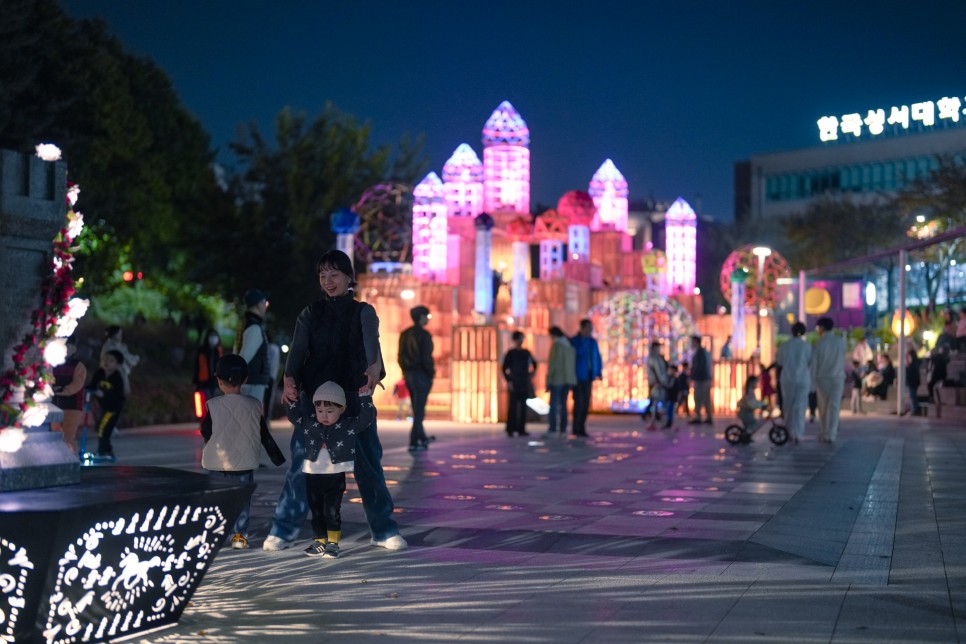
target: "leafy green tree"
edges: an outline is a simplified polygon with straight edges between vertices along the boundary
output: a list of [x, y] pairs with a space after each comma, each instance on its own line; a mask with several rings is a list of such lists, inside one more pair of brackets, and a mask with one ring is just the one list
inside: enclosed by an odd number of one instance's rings
[[788, 245], [785, 255], [794, 270], [815, 268], [854, 258], [870, 255], [882, 250], [902, 244], [907, 239], [905, 235], [909, 227], [909, 218], [897, 210], [893, 203], [883, 200], [872, 203], [857, 203], [847, 196], [843, 197], [829, 195], [816, 200], [802, 214], [789, 216], [783, 223]]
[[336, 239], [328, 221], [332, 212], [353, 205], [369, 186], [391, 180], [413, 184], [428, 165], [422, 155], [422, 138], [403, 137], [395, 151], [387, 145], [371, 148], [369, 124], [358, 124], [353, 117], [328, 104], [311, 122], [305, 114], [283, 109], [276, 118], [274, 142], [269, 142], [254, 123], [245, 128], [231, 148], [237, 156], [240, 170], [229, 178], [229, 191], [236, 205], [233, 211], [221, 211], [212, 223], [220, 232], [217, 243], [231, 249], [233, 261], [220, 263], [217, 253], [199, 258], [198, 269], [208, 275], [226, 292], [240, 298], [246, 289], [257, 287], [270, 292], [274, 319], [286, 333], [300, 309], [318, 296], [319, 290], [314, 267], [319, 254], [333, 247]]
[[[896, 196], [896, 204], [906, 219], [911, 221], [911, 226], [908, 230], [909, 237], [926, 239], [953, 229], [966, 225], [966, 164], [964, 160], [949, 156], [941, 156], [935, 169], [924, 177], [920, 177], [913, 181]], [[961, 259], [966, 245], [966, 238], [961, 238], [939, 243], [919, 251], [917, 255], [925, 265], [922, 271], [915, 273], [922, 277], [929, 300], [929, 309], [934, 311], [939, 290], [953, 259]]]
[[52, 0], [0, 0], [0, 127], [0, 146], [30, 152], [38, 142], [55, 142], [62, 150], [69, 169], [69, 180], [82, 186], [79, 208], [85, 215], [89, 237], [78, 257], [78, 274], [84, 275], [87, 294], [103, 293], [118, 287], [120, 271], [129, 266], [144, 273], [158, 286], [172, 288], [185, 279], [189, 257], [180, 242], [191, 235], [195, 220], [228, 197], [213, 188], [209, 136], [181, 104], [168, 78], [152, 61], [128, 54], [101, 21], [73, 20]]

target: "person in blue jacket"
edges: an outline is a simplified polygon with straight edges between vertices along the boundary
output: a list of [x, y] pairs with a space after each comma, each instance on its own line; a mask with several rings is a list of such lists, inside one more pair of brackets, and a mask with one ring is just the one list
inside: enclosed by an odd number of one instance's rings
[[590, 406], [593, 380], [602, 380], [602, 362], [597, 341], [593, 336], [593, 328], [591, 320], [585, 319], [580, 322], [579, 332], [570, 340], [576, 351], [576, 378], [577, 382], [574, 388], [573, 436], [587, 436], [586, 427], [586, 421]]

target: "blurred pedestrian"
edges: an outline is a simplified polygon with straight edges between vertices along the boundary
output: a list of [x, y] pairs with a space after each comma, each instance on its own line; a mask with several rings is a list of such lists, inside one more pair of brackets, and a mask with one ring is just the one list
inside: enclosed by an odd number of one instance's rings
[[122, 360], [118, 368], [123, 384], [123, 392], [125, 397], [130, 395], [131, 391], [130, 380], [130, 373], [133, 367], [137, 366], [140, 360], [140, 356], [131, 353], [127, 346], [123, 341], [123, 331], [121, 327], [117, 325], [110, 325], [105, 332], [105, 339], [102, 345], [100, 353], [100, 362], [102, 363], [106, 354], [111, 351], [118, 351], [122, 356]]
[[578, 333], [570, 339], [575, 351], [576, 385], [574, 389], [573, 420], [573, 436], [587, 437], [586, 424], [592, 396], [592, 381], [602, 379], [602, 361], [597, 341], [593, 336], [593, 327], [591, 319], [583, 319], [580, 323]]
[[537, 364], [531, 353], [522, 347], [526, 336], [520, 331], [514, 331], [512, 335], [513, 347], [505, 354], [502, 365], [502, 371], [507, 383], [508, 397], [507, 419], [505, 428], [508, 436], [520, 435], [527, 436], [526, 426], [527, 400], [535, 396], [534, 388], [532, 380], [537, 368]]
[[85, 365], [76, 356], [77, 347], [75, 338], [71, 336], [66, 341], [67, 354], [64, 363], [53, 368], [52, 373], [54, 380], [52, 387], [54, 394], [53, 403], [63, 411], [63, 419], [61, 423], [52, 423], [52, 430], [61, 431], [64, 440], [74, 453], [78, 453], [77, 433], [84, 421], [86, 413], [85, 408], [87, 372]]
[[695, 418], [690, 424], [698, 424], [702, 422], [701, 417], [702, 408], [704, 409], [706, 418], [703, 422], [707, 424], [713, 424], [713, 417], [711, 397], [711, 391], [713, 380], [714, 367], [710, 353], [702, 345], [700, 335], [695, 335], [690, 339], [693, 353], [691, 361], [691, 380], [694, 387], [695, 409]]
[[813, 348], [811, 374], [817, 397], [819, 425], [819, 441], [834, 444], [838, 434], [840, 413], [845, 381], [846, 342], [844, 338], [832, 332], [835, 324], [830, 317], [821, 317], [817, 323], [819, 338]]
[[219, 359], [224, 355], [220, 335], [216, 329], [210, 328], [204, 332], [196, 352], [194, 370], [192, 381], [196, 390], [201, 393], [203, 397], [202, 408], [204, 408], [204, 403], [220, 394], [217, 377], [215, 372]]
[[659, 406], [664, 404], [666, 397], [668, 381], [668, 365], [661, 352], [661, 343], [656, 341], [650, 344], [646, 366], [646, 370], [649, 388], [649, 399], [645, 417], [649, 417], [650, 421], [646, 427], [647, 431], [656, 431], [659, 418]]
[[413, 418], [409, 439], [409, 451], [426, 450], [430, 442], [435, 439], [427, 436], [424, 426], [425, 411], [435, 375], [435, 365], [433, 357], [434, 346], [431, 334], [425, 329], [431, 317], [429, 309], [422, 305], [411, 308], [410, 315], [414, 323], [400, 334], [398, 352], [398, 360], [412, 404]]
[[265, 319], [269, 302], [265, 293], [257, 289], [251, 289], [244, 294], [245, 309], [241, 329], [235, 344], [235, 352], [245, 360], [248, 366], [248, 380], [242, 387], [241, 392], [258, 400], [263, 406], [270, 378], [270, 368], [269, 343], [265, 328]]
[[101, 366], [94, 374], [89, 387], [91, 391], [93, 414], [98, 438], [97, 459], [115, 461], [111, 438], [124, 406], [126, 398], [121, 370], [125, 357], [118, 349], [107, 350], [102, 359]]
[[549, 334], [552, 340], [548, 361], [546, 382], [550, 397], [550, 405], [548, 425], [548, 434], [566, 437], [568, 426], [568, 411], [567, 407], [570, 390], [576, 385], [576, 351], [559, 326], [554, 326], [549, 329]]
[[812, 357], [812, 347], [804, 338], [806, 328], [804, 323], [797, 321], [791, 326], [792, 338], [780, 345], [778, 349], [776, 363], [780, 368], [780, 388], [782, 393], [783, 417], [791, 435], [793, 444], [797, 443], [804, 437], [806, 410], [812, 385], [810, 368]]

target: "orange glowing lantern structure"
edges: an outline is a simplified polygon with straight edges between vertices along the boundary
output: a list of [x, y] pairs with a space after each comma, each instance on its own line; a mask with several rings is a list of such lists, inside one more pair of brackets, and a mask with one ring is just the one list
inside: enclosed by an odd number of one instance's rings
[[567, 219], [558, 214], [555, 210], [549, 209], [536, 218], [534, 226], [533, 238], [539, 242], [539, 274], [541, 280], [563, 279], [564, 251], [564, 245], [567, 240]]
[[894, 312], [891, 322], [891, 329], [894, 335], [898, 338], [903, 335], [908, 337], [914, 334], [917, 327], [915, 316], [908, 310], [905, 311], [904, 323], [898, 311]]

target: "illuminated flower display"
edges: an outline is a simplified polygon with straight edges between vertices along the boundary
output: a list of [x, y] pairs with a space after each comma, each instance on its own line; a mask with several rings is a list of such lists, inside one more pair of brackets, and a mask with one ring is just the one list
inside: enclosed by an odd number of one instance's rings
[[[31, 313], [29, 330], [22, 339], [12, 350], [12, 366], [0, 375], [0, 427], [36, 426], [44, 422], [47, 408], [37, 406], [38, 400], [43, 400], [52, 376], [45, 355], [55, 362], [63, 359], [65, 351], [60, 350], [59, 343], [47, 353], [47, 345], [59, 336], [64, 337], [74, 330], [78, 319], [87, 311], [87, 300], [71, 299], [75, 292], [75, 282], [72, 275], [73, 251], [72, 243], [83, 227], [83, 217], [73, 210], [80, 189], [75, 185], [69, 183], [66, 198], [67, 210], [64, 224], [53, 241], [53, 251], [49, 265], [49, 272], [41, 284], [40, 306]], [[55, 153], [48, 147], [38, 146], [38, 155], [59, 156], [59, 150]]]
[[360, 216], [361, 224], [356, 240], [355, 252], [365, 263], [378, 262], [409, 262], [412, 236], [412, 210], [413, 202], [412, 189], [405, 184], [387, 183], [376, 185], [366, 190], [355, 205], [351, 209]]
[[722, 292], [726, 300], [731, 301], [731, 279], [733, 271], [737, 269], [744, 269], [749, 276], [745, 281], [745, 305], [755, 309], [760, 304], [768, 308], [774, 308], [776, 301], [776, 289], [778, 280], [782, 278], [788, 278], [791, 274], [787, 261], [773, 249], [764, 259], [762, 263], [763, 269], [761, 277], [762, 291], [760, 301], [758, 295], [758, 270], [760, 259], [755, 253], [756, 245], [749, 244], [739, 248], [728, 255], [722, 267], [720, 275], [720, 284]]
[[691, 316], [677, 301], [651, 291], [620, 291], [590, 310], [590, 317], [600, 332], [598, 336], [603, 362], [603, 386], [593, 388], [593, 398], [608, 402], [597, 407], [609, 406], [614, 410], [637, 410], [648, 397], [646, 365], [649, 344], [655, 341], [662, 342], [664, 356], [672, 364], [687, 358], [689, 338], [695, 333], [695, 326]]

